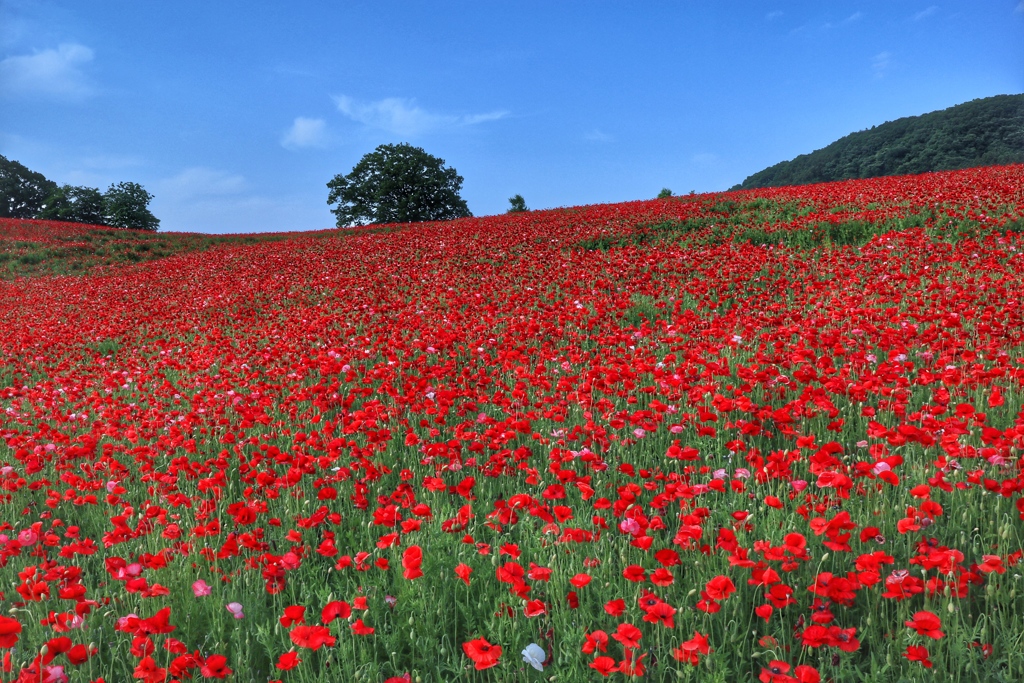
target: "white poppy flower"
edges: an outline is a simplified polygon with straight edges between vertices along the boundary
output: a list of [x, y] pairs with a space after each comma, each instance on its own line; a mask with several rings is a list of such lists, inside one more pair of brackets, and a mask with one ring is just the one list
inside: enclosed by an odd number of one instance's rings
[[531, 643], [522, 651], [523, 661], [539, 671], [543, 671], [543, 663], [546, 658], [545, 650], [536, 644]]

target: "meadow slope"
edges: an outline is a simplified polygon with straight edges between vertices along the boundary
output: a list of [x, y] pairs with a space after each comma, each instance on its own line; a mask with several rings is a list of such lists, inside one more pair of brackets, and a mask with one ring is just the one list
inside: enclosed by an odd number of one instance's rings
[[[0, 649], [3, 681], [391, 681], [686, 681], [1014, 681], [1024, 678], [1024, 585], [1020, 576], [1024, 527], [1024, 254], [1024, 165], [553, 210], [454, 221], [259, 238], [145, 237], [33, 222], [0, 222], [0, 250], [9, 269], [0, 291]], [[164, 240], [160, 259], [111, 259], [145, 239]]]

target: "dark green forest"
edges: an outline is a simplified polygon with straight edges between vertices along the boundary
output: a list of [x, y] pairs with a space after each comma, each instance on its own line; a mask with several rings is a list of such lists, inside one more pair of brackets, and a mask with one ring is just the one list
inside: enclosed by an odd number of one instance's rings
[[850, 134], [821, 149], [772, 166], [750, 176], [731, 189], [742, 189], [805, 184], [892, 175], [902, 175], [992, 165], [1024, 163], [1024, 94], [997, 96], [975, 100], [942, 110], [916, 116], [902, 118]]

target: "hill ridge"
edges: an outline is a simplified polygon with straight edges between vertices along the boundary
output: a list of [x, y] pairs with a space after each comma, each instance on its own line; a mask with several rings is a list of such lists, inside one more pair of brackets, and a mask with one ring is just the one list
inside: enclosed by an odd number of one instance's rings
[[806, 184], [895, 175], [911, 175], [934, 171], [957, 170], [970, 167], [1024, 163], [1024, 93], [976, 99], [947, 108], [919, 115], [904, 117], [849, 134], [820, 149], [771, 166], [749, 176], [731, 190]]

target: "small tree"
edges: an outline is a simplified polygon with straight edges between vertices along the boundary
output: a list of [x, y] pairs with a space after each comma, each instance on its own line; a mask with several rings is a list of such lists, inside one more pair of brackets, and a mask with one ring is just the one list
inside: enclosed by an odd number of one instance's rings
[[663, 188], [656, 197], [660, 199], [667, 198], [673, 196], [673, 191], [668, 188]]
[[0, 155], [0, 217], [19, 218], [34, 218], [45, 202], [47, 197], [57, 189], [56, 183], [45, 178], [42, 174], [32, 171], [18, 162]]
[[338, 206], [330, 210], [335, 214], [337, 227], [375, 223], [395, 223], [453, 219], [471, 216], [466, 203], [459, 194], [463, 181], [454, 168], [446, 168], [444, 160], [426, 153], [423, 149], [405, 143], [378, 146], [374, 151], [365, 155], [348, 175], [337, 174], [326, 186], [330, 189], [327, 204]]
[[510, 198], [509, 197], [510, 207], [507, 213], [516, 213], [528, 211], [524, 198], [519, 194], [517, 194]]
[[148, 204], [154, 197], [139, 184], [131, 182], [122, 182], [115, 185], [111, 185], [104, 196], [106, 207], [106, 223], [113, 227], [125, 229], [137, 229], [151, 231], [157, 231], [160, 222], [148, 209]]
[[96, 188], [66, 185], [61, 185], [47, 198], [45, 204], [36, 216], [42, 219], [66, 221], [79, 223], [99, 225], [105, 224], [106, 216], [106, 204], [103, 194]]

